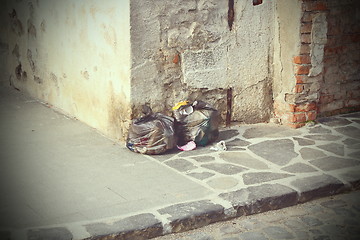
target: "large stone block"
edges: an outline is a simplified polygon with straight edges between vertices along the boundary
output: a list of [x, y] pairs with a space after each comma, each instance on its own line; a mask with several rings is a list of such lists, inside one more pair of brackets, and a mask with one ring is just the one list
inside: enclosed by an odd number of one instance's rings
[[314, 199], [327, 196], [333, 195], [337, 193], [341, 192], [345, 190], [344, 185], [341, 181], [331, 176], [323, 174], [319, 176], [314, 176], [295, 180], [291, 182], [292, 186], [299, 190], [300, 194], [299, 202], [305, 202]]
[[227, 217], [224, 212], [224, 208], [220, 205], [212, 203], [213, 202], [203, 200], [203, 201], [192, 202], [188, 203], [184, 203], [171, 206], [160, 209], [158, 212], [163, 215], [169, 216], [168, 219], [172, 228], [172, 232], [180, 232], [197, 228], [204, 226], [217, 221], [223, 220]]
[[160, 221], [156, 219], [154, 215], [145, 213], [147, 214], [141, 214], [122, 219], [112, 224], [102, 223], [96, 223], [85, 225], [86, 229], [92, 237], [96, 237], [96, 239], [109, 239], [109, 234], [115, 239], [147, 239], [156, 237], [161, 235], [163, 231], [162, 225]]
[[188, 50], [190, 51], [185, 51], [182, 55], [183, 72], [184, 78], [184, 82], [188, 84], [188, 86], [195, 88], [204, 88], [211, 89], [222, 88], [226, 87], [226, 57], [224, 52], [215, 50], [204, 50], [194, 51]]
[[258, 186], [254, 187], [250, 187], [236, 191], [227, 193], [220, 194], [219, 196], [225, 200], [230, 202], [237, 211], [237, 216], [245, 215], [249, 215], [290, 206], [297, 204], [298, 199], [298, 195], [296, 191], [288, 187], [278, 184], [265, 184]]

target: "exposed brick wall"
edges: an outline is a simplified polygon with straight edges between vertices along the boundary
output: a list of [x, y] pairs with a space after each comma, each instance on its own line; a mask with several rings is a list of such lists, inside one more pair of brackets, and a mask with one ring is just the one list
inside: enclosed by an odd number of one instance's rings
[[321, 88], [318, 106], [318, 115], [324, 116], [360, 110], [360, 3], [358, 0], [348, 1], [340, 1], [331, 0], [327, 1], [328, 9], [327, 17], [328, 27], [328, 31], [327, 35], [328, 39], [324, 51], [324, 81]]
[[318, 116], [331, 115], [360, 110], [360, 2], [356, 0], [346, 0], [342, 1], [334, 0], [302, 0], [302, 14], [300, 30], [300, 39], [301, 45], [298, 55], [294, 56], [292, 60], [294, 68], [294, 87], [292, 93], [285, 93], [285, 102], [274, 102], [275, 116], [280, 118], [284, 124], [288, 125], [295, 128], [303, 126], [309, 121], [316, 120]]

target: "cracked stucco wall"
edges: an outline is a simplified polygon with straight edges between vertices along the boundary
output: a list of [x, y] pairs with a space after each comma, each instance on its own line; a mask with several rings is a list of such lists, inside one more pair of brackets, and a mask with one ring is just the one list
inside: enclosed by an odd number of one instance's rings
[[33, 96], [58, 108], [97, 129], [113, 139], [124, 138], [130, 117], [130, 5], [129, 0], [118, 1], [114, 0], [100, 1], [90, 0], [86, 1], [70, 0], [55, 1], [49, 0], [14, 1], [2, 0], [1, 18], [8, 23], [6, 27], [2, 26], [1, 40], [6, 43], [8, 50], [6, 54], [6, 70], [9, 74], [5, 83], [21, 91], [28, 92]]
[[131, 45], [132, 49], [131, 88], [132, 106], [135, 110], [133, 117], [139, 115], [140, 106], [145, 103], [149, 103], [154, 110], [170, 114], [171, 107], [178, 101], [200, 99], [211, 103], [220, 110], [224, 120], [226, 109], [226, 93], [228, 88], [233, 88], [232, 121], [237, 121], [249, 123], [262, 122], [269, 120], [272, 110], [273, 56], [275, 1], [266, 1], [258, 6], [253, 6], [252, 1], [234, 0], [235, 17], [231, 32], [228, 25], [228, 1], [208, 0], [176, 0], [172, 1], [152, 0], [131, 1]]
[[275, 33], [276, 39], [274, 42], [274, 77], [273, 90], [275, 105], [285, 105], [287, 93], [292, 93], [295, 85], [294, 76], [294, 66], [292, 60], [295, 55], [297, 55], [300, 50], [301, 41], [300, 40], [300, 21], [302, 12], [301, 11], [301, 2], [299, 1], [278, 0], [276, 6], [276, 10]]

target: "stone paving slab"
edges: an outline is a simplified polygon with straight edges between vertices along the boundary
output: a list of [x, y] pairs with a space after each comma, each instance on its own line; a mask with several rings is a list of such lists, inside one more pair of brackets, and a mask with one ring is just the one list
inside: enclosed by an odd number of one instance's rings
[[[61, 239], [146, 239], [174, 232], [179, 232], [203, 226], [214, 222], [291, 206], [319, 198], [354, 190], [360, 188], [359, 128], [360, 113], [354, 113], [322, 119], [314, 125], [309, 125], [299, 129], [290, 129], [283, 126], [268, 124], [240, 125], [225, 129], [221, 129], [218, 141], [223, 140], [228, 147], [227, 151], [213, 151], [210, 146], [200, 147], [193, 151], [185, 152], [174, 150], [162, 155], [147, 156], [121, 150], [117, 145], [101, 145], [103, 137], [87, 131], [77, 131], [77, 138], [72, 144], [83, 149], [82, 155], [87, 151], [98, 166], [91, 165], [87, 166], [87, 162], [78, 162], [81, 156], [64, 153], [68, 159], [68, 164], [63, 164], [62, 158], [45, 163], [51, 171], [33, 179], [34, 185], [57, 175], [57, 168], [50, 169], [53, 165], [59, 167], [69, 178], [75, 165], [83, 166], [85, 172], [99, 177], [90, 179], [89, 184], [82, 180], [89, 179], [84, 175], [77, 180], [79, 189], [86, 186], [89, 192], [94, 191], [94, 197], [101, 199], [102, 194], [107, 194], [113, 198], [105, 198], [110, 201], [101, 208], [94, 209], [90, 198], [82, 204], [79, 198], [78, 206], [65, 204], [70, 192], [61, 198], [53, 196], [53, 207], [45, 201], [43, 206], [55, 216], [63, 209], [79, 208], [78, 215], [69, 215], [66, 221], [49, 224], [39, 220], [41, 226], [7, 229], [5, 224], [7, 219], [2, 218], [0, 226], [0, 237], [3, 239]], [[86, 146], [83, 141], [90, 137], [96, 145], [106, 146], [93, 153], [93, 145]], [[52, 181], [59, 184], [73, 184], [68, 178], [59, 176]], [[280, 234], [281, 229], [269, 228], [265, 231], [267, 235]], [[2, 157], [17, 159], [16, 151], [12, 154], [2, 151]], [[30, 204], [39, 205], [36, 194], [30, 192], [34, 197]], [[25, 189], [19, 183], [27, 185], [23, 180], [12, 187], [18, 189]], [[26, 180], [31, 172], [23, 171], [22, 179]], [[39, 167], [43, 162], [29, 162], [29, 169], [34, 164]], [[96, 169], [109, 173], [104, 175], [96, 174]], [[66, 123], [61, 131], [65, 132], [71, 123]], [[102, 162], [96, 161], [94, 155], [101, 156]], [[61, 139], [71, 139], [70, 133]], [[310, 224], [317, 224], [309, 219], [304, 219]], [[35, 126], [24, 126], [31, 131]], [[44, 110], [41, 110], [43, 115], [51, 114]], [[31, 102], [35, 110], [38, 103]], [[64, 144], [67, 149], [76, 147]], [[4, 183], [0, 190], [6, 192]], [[2, 171], [2, 177], [10, 175]], [[9, 211], [3, 207], [0, 211], [4, 212]], [[9, 197], [8, 202], [17, 199]], [[88, 204], [88, 211], [82, 208]], [[110, 150], [111, 155], [103, 155]], [[32, 212], [28, 208], [30, 220]], [[53, 211], [55, 206], [61, 210]], [[22, 141], [26, 145], [32, 142]], [[2, 108], [7, 105], [2, 101]], [[61, 116], [56, 112], [55, 118]], [[145, 193], [144, 198], [138, 197]], [[43, 134], [49, 134], [47, 129]], [[119, 178], [123, 173], [125, 178]]]

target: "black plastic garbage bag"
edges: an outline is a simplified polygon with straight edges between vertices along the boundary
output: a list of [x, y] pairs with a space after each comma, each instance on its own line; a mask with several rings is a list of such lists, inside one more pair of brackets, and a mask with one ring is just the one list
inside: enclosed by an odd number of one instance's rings
[[198, 145], [204, 146], [214, 141], [218, 138], [219, 134], [219, 116], [218, 111], [209, 104], [205, 102], [201, 101], [195, 101], [192, 103], [188, 103], [184, 104], [185, 102], [173, 108], [173, 111], [175, 119], [175, 131], [178, 138], [178, 145], [183, 145], [191, 141], [193, 141]]
[[154, 113], [150, 110], [144, 117], [133, 120], [131, 125], [129, 129], [126, 147], [132, 151], [144, 154], [160, 154], [176, 146], [176, 141], [174, 125], [174, 120], [172, 117], [166, 116], [160, 113]]

